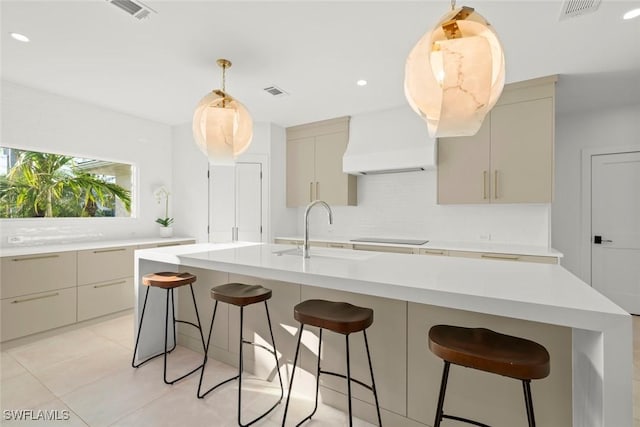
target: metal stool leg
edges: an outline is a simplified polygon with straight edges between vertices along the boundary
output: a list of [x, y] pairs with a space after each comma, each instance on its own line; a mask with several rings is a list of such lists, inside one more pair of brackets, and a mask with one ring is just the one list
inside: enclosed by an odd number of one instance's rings
[[527, 416], [529, 427], [535, 427], [535, 419], [534, 415], [533, 404], [529, 380], [522, 380], [523, 387]]
[[215, 318], [217, 313], [218, 301], [216, 300], [214, 305], [214, 309], [212, 318], [208, 338], [205, 347], [205, 351], [201, 374], [198, 387], [197, 394], [198, 399], [204, 397], [218, 387], [237, 378], [237, 376], [233, 377], [210, 388], [210, 389], [203, 393], [201, 391], [202, 384], [205, 371], [206, 364], [208, 359], [208, 350], [210, 346], [211, 338], [213, 330]]
[[137, 368], [151, 359], [148, 359], [136, 365], [135, 363], [135, 359], [137, 351], [140, 338], [141, 330], [144, 318], [147, 302], [150, 287], [147, 287], [142, 311], [139, 326], [134, 350], [131, 365], [133, 368]]
[[377, 392], [375, 384], [373, 371], [370, 354], [367, 337], [366, 330], [363, 330], [365, 345], [370, 370], [372, 385], [372, 392], [373, 392], [376, 405], [377, 416], [378, 418], [379, 426], [382, 427], [381, 414], [379, 405]]
[[348, 400], [349, 422], [349, 426], [352, 427], [353, 423], [352, 411], [351, 392], [351, 384], [350, 365], [349, 342], [349, 334], [345, 334], [346, 342], [346, 364], [347, 376]]
[[281, 394], [277, 404], [281, 402], [284, 396], [284, 390], [282, 378], [280, 371], [279, 363], [276, 346], [273, 332], [268, 307], [267, 301], [265, 301], [265, 310], [267, 318], [269, 329], [270, 334], [272, 341], [273, 350], [275, 361], [275, 365], [279, 380], [281, 390]]
[[293, 367], [291, 373], [291, 377], [290, 381], [288, 394], [286, 402], [285, 407], [282, 424], [282, 427], [285, 427], [286, 418], [289, 405], [294, 378], [295, 370], [299, 354], [300, 347], [302, 334], [303, 334], [304, 324], [300, 324], [300, 330], [299, 330], [294, 360]]
[[[164, 374], [163, 379], [166, 384], [171, 384], [167, 380], [166, 372], [167, 370], [167, 353], [168, 329], [169, 309], [169, 305], [170, 289], [167, 289], [166, 295], [165, 318], [165, 326], [164, 331], [165, 329], [164, 340], [164, 370], [163, 368]], [[172, 324], [174, 331], [174, 342], [175, 340], [175, 318], [173, 318]], [[174, 344], [175, 347], [175, 341]]]
[[443, 417], [443, 406], [448, 378], [449, 373], [450, 363], [445, 360], [439, 395], [437, 408], [434, 423], [434, 427], [439, 427]]

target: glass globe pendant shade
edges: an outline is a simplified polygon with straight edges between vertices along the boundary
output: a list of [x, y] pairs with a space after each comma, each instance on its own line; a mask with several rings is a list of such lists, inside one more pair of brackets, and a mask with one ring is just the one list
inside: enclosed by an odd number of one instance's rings
[[239, 102], [220, 90], [214, 90], [200, 101], [195, 110], [193, 121], [193, 134], [199, 148], [208, 158], [212, 165], [235, 165], [235, 158], [248, 148], [252, 139], [252, 119], [245, 107]]
[[414, 47], [407, 58], [405, 69], [405, 95], [412, 109], [427, 122], [429, 134], [433, 137], [471, 136], [478, 132], [486, 115], [496, 103], [504, 87], [505, 73], [505, 64], [503, 50], [495, 32], [488, 22], [471, 8], [461, 7], [453, 10], [444, 16], [433, 29], [422, 37]]

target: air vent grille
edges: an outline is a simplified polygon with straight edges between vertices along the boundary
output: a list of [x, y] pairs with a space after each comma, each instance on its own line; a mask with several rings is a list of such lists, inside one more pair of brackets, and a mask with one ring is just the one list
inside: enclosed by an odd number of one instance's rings
[[595, 12], [598, 8], [602, 0], [565, 0], [563, 3], [561, 12], [560, 16], [560, 20], [576, 17], [585, 14]]
[[147, 19], [152, 12], [156, 13], [154, 10], [147, 6], [143, 3], [139, 1], [127, 0], [105, 0], [110, 3], [134, 17], [139, 20]]
[[266, 92], [271, 95], [275, 97], [280, 97], [288, 95], [289, 94], [280, 88], [274, 85], [262, 89]]

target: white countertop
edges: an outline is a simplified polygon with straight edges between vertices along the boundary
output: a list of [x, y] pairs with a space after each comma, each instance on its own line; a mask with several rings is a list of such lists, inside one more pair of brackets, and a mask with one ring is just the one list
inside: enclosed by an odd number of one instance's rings
[[[398, 247], [405, 247], [423, 249], [428, 249], [449, 250], [479, 252], [538, 256], [563, 257], [562, 253], [552, 248], [540, 246], [526, 245], [492, 242], [491, 241], [483, 242], [443, 241], [430, 241], [421, 245], [397, 244], [352, 241], [350, 237], [338, 236], [312, 237], [309, 241], [322, 242], [381, 246]], [[303, 240], [302, 236], [279, 236], [275, 239], [294, 240]]]
[[46, 253], [74, 251], [90, 249], [100, 249], [125, 246], [132, 246], [152, 244], [173, 243], [196, 239], [189, 237], [173, 237], [169, 238], [151, 237], [146, 238], [141, 238], [117, 240], [91, 241], [86, 241], [53, 245], [21, 246], [0, 249], [0, 256], [4, 257], [9, 256], [14, 256], [33, 255]]
[[627, 313], [558, 264], [489, 262], [484, 260], [450, 257], [416, 257], [390, 253], [353, 251], [349, 249], [311, 248], [311, 259], [304, 260], [299, 256], [278, 253], [296, 248], [289, 245], [242, 243], [231, 244], [201, 244], [136, 250], [136, 258], [253, 276], [408, 301], [479, 312], [590, 330], [599, 330], [613, 318], [629, 317]]

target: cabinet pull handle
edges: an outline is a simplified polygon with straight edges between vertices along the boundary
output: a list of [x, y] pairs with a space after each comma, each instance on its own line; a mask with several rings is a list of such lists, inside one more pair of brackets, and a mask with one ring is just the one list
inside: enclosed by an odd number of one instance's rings
[[25, 261], [42, 259], [55, 258], [59, 257], [59, 255], [55, 254], [57, 255], [47, 255], [35, 256], [20, 258], [13, 258], [12, 261]]
[[497, 259], [510, 260], [515, 261], [520, 259], [520, 257], [519, 256], [505, 255], [498, 255], [482, 254], [480, 258]]
[[328, 247], [335, 248], [346, 248], [342, 245], [338, 244], [328, 244]]
[[487, 199], [487, 171], [485, 171], [487, 170], [483, 171], [483, 199]]
[[319, 182], [316, 182], [316, 199], [320, 200], [319, 199]]
[[117, 248], [113, 249], [109, 249], [95, 250], [92, 252], [96, 254], [101, 253], [114, 252], [123, 251], [126, 249], [124, 248]]
[[165, 247], [179, 245], [179, 243], [165, 243], [163, 244], [157, 244], [156, 248], [157, 247]]
[[60, 295], [57, 291], [56, 293], [45, 295], [22, 299], [18, 299], [11, 302], [13, 304], [26, 302], [36, 300], [53, 297]]
[[92, 287], [97, 288], [101, 288], [118, 285], [121, 284], [126, 283], [126, 280], [122, 280], [120, 281], [104, 284], [95, 285]]
[[313, 182], [310, 182], [309, 193], [309, 202], [313, 201], [313, 195], [312, 197], [313, 187]]
[[427, 254], [444, 255], [444, 251], [438, 250], [425, 250], [424, 254], [425, 253]]
[[497, 168], [494, 172], [494, 198], [497, 199], [498, 199], [498, 172]]

